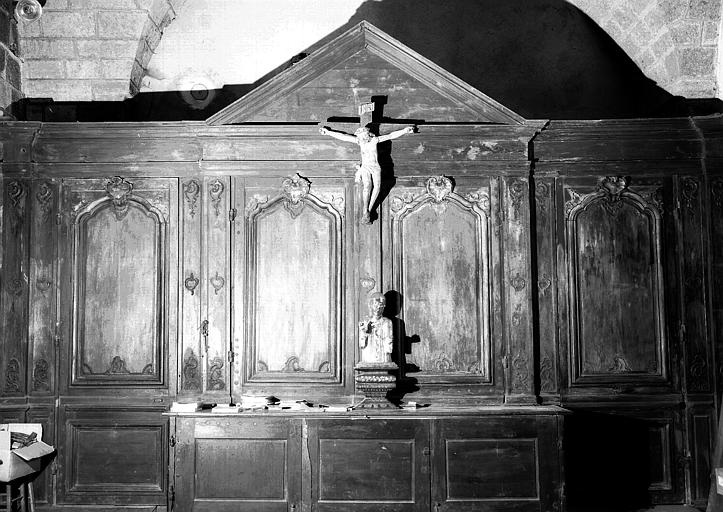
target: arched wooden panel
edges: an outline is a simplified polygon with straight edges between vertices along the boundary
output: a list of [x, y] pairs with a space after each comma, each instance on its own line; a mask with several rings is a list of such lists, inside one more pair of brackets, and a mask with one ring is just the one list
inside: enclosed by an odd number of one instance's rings
[[[338, 207], [310, 193], [310, 182], [298, 175], [284, 180], [281, 193], [272, 198], [256, 196], [249, 199], [246, 210], [248, 286], [248, 309], [246, 377], [249, 381], [339, 383], [341, 378], [342, 246], [342, 216]], [[342, 212], [344, 192], [340, 188], [336, 197], [342, 199]]]
[[640, 193], [629, 191], [627, 179], [607, 177], [599, 180], [597, 192], [582, 194], [571, 187], [566, 189], [570, 198], [566, 204], [566, 219], [570, 308], [571, 384], [592, 384], [630, 382], [668, 382], [661, 249], [662, 222], [659, 190], [653, 187], [637, 187]]
[[467, 380], [473, 382], [491, 382], [490, 310], [489, 191], [483, 187], [462, 197], [453, 191], [454, 185], [450, 179], [440, 176], [427, 179], [425, 193], [417, 188], [397, 188], [391, 198], [392, 226], [393, 282], [401, 298], [400, 318], [404, 326], [404, 335], [410, 339], [405, 351], [406, 364], [419, 371], [415, 376], [430, 378], [436, 382], [449, 383]]
[[73, 224], [73, 357], [72, 385], [158, 385], [163, 383], [163, 353], [165, 334], [166, 249], [166, 222], [164, 213], [141, 197], [132, 194], [132, 184], [120, 178], [113, 178], [106, 186], [106, 195], [87, 204], [79, 210]]

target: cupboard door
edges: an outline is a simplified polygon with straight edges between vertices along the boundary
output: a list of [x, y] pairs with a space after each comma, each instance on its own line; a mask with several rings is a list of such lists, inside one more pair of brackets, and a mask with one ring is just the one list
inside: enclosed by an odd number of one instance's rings
[[[245, 240], [236, 240], [233, 250], [243, 253], [244, 292], [241, 296], [245, 302], [245, 359], [244, 381], [246, 385], [290, 384], [301, 383], [338, 386], [342, 381], [342, 327], [345, 260], [344, 256], [346, 185], [340, 180], [308, 179], [298, 175], [288, 178], [256, 179], [237, 194], [243, 195]], [[237, 324], [237, 335], [243, 327]]]
[[294, 420], [277, 418], [180, 418], [176, 420], [177, 436], [174, 484], [177, 510], [212, 512], [249, 511], [276, 512], [300, 509], [301, 491], [301, 428]]
[[71, 280], [63, 295], [63, 320], [70, 324], [71, 354], [69, 372], [70, 386], [164, 386], [166, 382], [166, 369], [169, 324], [174, 324], [174, 310], [169, 292], [169, 263], [174, 257], [175, 245], [171, 219], [176, 215], [175, 179], [135, 179], [131, 181], [117, 177], [109, 179], [64, 180], [63, 208], [69, 218], [68, 232], [63, 250]]
[[444, 512], [501, 511], [523, 511], [560, 510], [562, 498], [562, 480], [558, 440], [562, 433], [559, 416], [547, 416], [467, 418], [451, 418], [437, 421], [432, 458], [432, 502], [435, 511]]
[[58, 481], [57, 498], [58, 504], [89, 504], [129, 505], [146, 504], [165, 505], [167, 492], [168, 436], [168, 420], [160, 415], [164, 409], [160, 407], [120, 406], [108, 406], [100, 404], [61, 405], [59, 412], [60, 433], [58, 441]]
[[494, 238], [491, 227], [490, 210], [496, 207], [496, 188], [490, 179], [460, 180], [456, 183], [443, 175], [422, 181], [406, 180], [396, 184], [388, 201], [389, 214], [386, 228], [390, 241], [388, 266], [392, 269], [391, 282], [397, 296], [394, 316], [398, 315], [396, 339], [402, 344], [402, 364], [406, 373], [422, 382], [445, 384], [493, 384], [493, 359], [491, 297], [494, 288], [492, 267]]
[[423, 421], [378, 419], [359, 420], [339, 419], [335, 420], [309, 420], [308, 448], [311, 460], [311, 501], [313, 510], [320, 512], [352, 511], [406, 511], [429, 510], [429, 471], [427, 451], [429, 440], [428, 423]]
[[596, 179], [566, 180], [561, 191], [565, 199], [564, 217], [568, 290], [570, 357], [570, 386], [630, 384], [672, 384], [669, 367], [663, 268], [664, 224], [664, 198], [670, 198], [670, 182], [665, 183], [661, 180], [637, 180], [631, 183], [626, 177], [603, 177]]
[[180, 231], [181, 279], [178, 288], [181, 295], [181, 331], [179, 335], [179, 357], [178, 394], [215, 396], [214, 401], [228, 395], [230, 379], [229, 364], [230, 316], [230, 271], [229, 254], [230, 224], [233, 219], [230, 204], [230, 180], [226, 177], [184, 178], [181, 183], [181, 227]]
[[[590, 496], [596, 495], [596, 502], [601, 509], [615, 510], [621, 502], [627, 503], [633, 509], [649, 507], [651, 503], [680, 503], [685, 500], [686, 470], [684, 413], [676, 407], [672, 408], [660, 407], [592, 406], [579, 407], [566, 419], [565, 438], [565, 461], [566, 487], [570, 509], [575, 510], [585, 509], [590, 503]], [[600, 489], [616, 489], [615, 493], [600, 493]]]
[[202, 281], [201, 256], [201, 226], [203, 218], [202, 207], [206, 196], [202, 194], [202, 180], [192, 178], [181, 181], [181, 227], [179, 235], [180, 265], [180, 281], [181, 307], [178, 349], [179, 355], [178, 394], [200, 394], [203, 389], [203, 369], [202, 358], [204, 345], [202, 339], [202, 291], [205, 287]]
[[202, 278], [206, 285], [202, 290], [204, 301], [204, 322], [208, 323], [202, 328], [204, 365], [204, 390], [208, 393], [229, 394], [230, 374], [228, 364], [228, 344], [230, 337], [230, 312], [229, 275], [229, 227], [230, 193], [229, 179], [225, 177], [214, 177], [205, 179], [204, 186], [205, 192], [203, 241], [202, 260]]

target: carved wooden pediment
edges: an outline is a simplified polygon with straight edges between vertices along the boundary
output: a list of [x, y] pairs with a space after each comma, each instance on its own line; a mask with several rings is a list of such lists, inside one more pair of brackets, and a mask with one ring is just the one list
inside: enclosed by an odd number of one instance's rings
[[207, 124], [216, 125], [253, 122], [324, 122], [331, 117], [357, 117], [357, 105], [373, 96], [385, 96], [384, 117], [431, 122], [470, 122], [515, 125], [523, 124], [525, 119], [448, 72], [367, 22], [363, 21], [319, 48], [299, 54], [304, 58], [293, 60], [288, 67], [207, 120]]

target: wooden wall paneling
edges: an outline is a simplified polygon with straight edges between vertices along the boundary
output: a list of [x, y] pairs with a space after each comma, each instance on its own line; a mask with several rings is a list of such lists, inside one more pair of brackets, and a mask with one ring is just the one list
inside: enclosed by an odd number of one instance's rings
[[171, 455], [173, 456], [173, 472], [169, 481], [170, 488], [169, 505], [178, 510], [191, 510], [194, 497], [194, 482], [195, 478], [194, 459], [195, 443], [193, 434], [195, 419], [191, 417], [170, 417], [170, 424], [175, 429], [171, 431], [174, 436]]
[[58, 474], [57, 504], [62, 505], [165, 505], [167, 496], [167, 475], [169, 438], [167, 418], [161, 416], [164, 406], [113, 406], [97, 404], [61, 404], [59, 409]]
[[557, 302], [556, 252], [557, 246], [555, 242], [556, 225], [555, 179], [539, 177], [534, 179], [534, 231], [536, 235], [536, 264], [532, 266], [536, 279], [536, 292], [532, 298], [536, 298], [537, 328], [537, 339], [539, 339], [539, 353], [536, 357], [539, 375], [537, 376], [540, 395], [559, 402]]
[[[39, 404], [33, 404], [27, 412], [26, 417], [26, 421], [30, 423], [41, 423], [43, 430], [42, 441], [57, 448], [57, 441], [55, 436], [56, 424], [55, 420], [56, 416], [56, 411], [53, 403], [43, 405]], [[34, 492], [35, 498], [38, 503], [52, 503], [54, 495], [54, 487], [55, 475], [57, 471], [57, 464], [56, 455], [51, 456], [52, 461], [49, 465], [34, 482]]]
[[453, 418], [435, 420], [436, 434], [432, 441], [432, 505], [435, 511], [445, 512], [487, 510], [516, 511], [559, 510], [562, 505], [563, 494], [559, 437], [561, 433], [560, 418], [555, 416], [523, 416], [513, 417]]
[[685, 350], [685, 363], [686, 387], [688, 394], [708, 393], [712, 392], [712, 353], [708, 337], [707, 300], [707, 278], [705, 270], [706, 258], [703, 238], [704, 230], [702, 211], [703, 194], [701, 176], [681, 176], [678, 185], [678, 212], [680, 223], [682, 250], [678, 253], [682, 258], [681, 288], [683, 309], [683, 321], [679, 328]]
[[689, 408], [687, 413], [690, 458], [688, 466], [691, 478], [690, 493], [691, 504], [698, 507], [704, 507], [709, 497], [710, 486], [713, 481], [711, 475], [714, 466], [712, 459], [716, 434], [715, 425], [716, 427], [715, 409], [712, 404], [708, 405], [699, 404]]
[[570, 284], [568, 280], [568, 269], [570, 264], [568, 260], [568, 242], [564, 228], [566, 220], [564, 206], [566, 199], [566, 179], [561, 177], [556, 177], [554, 197], [555, 207], [555, 217], [556, 225], [554, 239], [556, 259], [556, 266], [555, 271], [557, 288], [556, 292], [557, 308], [556, 326], [559, 339], [560, 354], [559, 352], [560, 372], [559, 377], [561, 398], [565, 399], [569, 393], [571, 378], [570, 336], [569, 297]]
[[[348, 217], [348, 225], [353, 237], [351, 241], [354, 252], [351, 287], [354, 292], [353, 311], [347, 317], [353, 329], [349, 339], [354, 340], [350, 360], [351, 366], [361, 359], [360, 350], [358, 346], [358, 323], [369, 316], [368, 298], [371, 293], [378, 292], [383, 293], [387, 301], [386, 311], [382, 314], [388, 317], [397, 315], [400, 304], [391, 279], [385, 272], [386, 268], [382, 261], [383, 237], [382, 225], [386, 212], [382, 202], [385, 198], [384, 189], [380, 192], [375, 210], [371, 215], [372, 224], [365, 224], [361, 221], [364, 208], [364, 200], [361, 195], [361, 184], [355, 181], [351, 186], [350, 203], [347, 207]], [[395, 321], [395, 345], [393, 359], [400, 367], [400, 378], [405, 379], [403, 358], [404, 346], [402, 339], [404, 335], [399, 327], [399, 323]], [[400, 388], [405, 388], [407, 384], [400, 384]]]
[[669, 165], [673, 166], [691, 164], [699, 167], [703, 149], [700, 133], [687, 117], [662, 119], [600, 120], [579, 120], [551, 121], [535, 140], [535, 157], [539, 162], [572, 163], [578, 168], [588, 162], [599, 162], [604, 161], [611, 166], [629, 167], [629, 162], [635, 161], [637, 165], [650, 166], [656, 173], [662, 165]]
[[22, 179], [6, 180], [4, 188], [4, 219], [3, 248], [4, 254], [1, 280], [2, 292], [2, 357], [0, 363], [0, 393], [4, 396], [22, 396], [26, 394], [27, 386], [28, 323], [29, 273], [30, 214], [32, 203], [32, 186], [30, 180]]
[[530, 196], [529, 181], [527, 177], [508, 176], [502, 179], [504, 223], [503, 228], [504, 250], [504, 272], [503, 276], [506, 333], [505, 372], [505, 403], [535, 403], [535, 359], [533, 342], [532, 309], [532, 296], [534, 283], [531, 283]]
[[58, 338], [57, 367], [56, 372], [58, 379], [56, 386], [58, 394], [67, 394], [70, 388], [71, 370], [71, 360], [72, 323], [70, 319], [73, 313], [72, 270], [72, 257], [73, 252], [72, 239], [72, 225], [73, 211], [72, 207], [73, 189], [76, 184], [68, 179], [60, 179], [59, 191], [57, 257], [57, 274], [58, 292], [56, 296], [57, 300], [57, 334]]
[[[70, 226], [64, 248], [64, 258], [70, 260], [71, 286], [63, 295], [63, 302], [68, 301], [73, 305], [60, 320], [71, 324], [71, 386], [119, 386], [162, 387], [167, 385], [168, 331], [176, 328], [176, 308], [168, 306], [177, 300], [176, 290], [169, 286], [169, 262], [176, 262], [177, 240], [173, 219], [177, 214], [177, 198], [176, 181], [171, 179], [135, 179], [131, 182], [119, 177], [109, 179], [66, 180], [65, 207]], [[175, 348], [170, 355], [175, 358]]]
[[230, 181], [231, 189], [231, 203], [235, 218], [230, 230], [230, 236], [231, 292], [231, 302], [233, 306], [231, 313], [231, 339], [233, 354], [233, 360], [230, 371], [231, 375], [231, 393], [234, 403], [238, 403], [244, 390], [242, 386], [244, 367], [246, 339], [246, 306], [247, 288], [245, 259], [246, 253], [246, 225], [244, 212], [246, 201], [246, 180], [240, 176], [233, 176]]
[[[246, 121], [261, 122], [313, 122], [333, 115], [351, 117], [357, 115], [354, 106], [358, 99], [379, 95], [389, 96], [394, 99], [385, 106], [385, 116], [395, 119], [428, 119], [431, 114], [435, 122], [471, 122], [479, 120], [479, 114], [466, 107], [463, 103], [443, 96], [387, 60], [366, 49], [362, 49], [345, 60], [338, 66], [320, 74], [312, 80], [291, 91], [279, 100], [273, 101]], [[319, 113], [319, 104], [324, 105], [324, 116]], [[398, 93], [399, 87], [404, 87], [403, 98]], [[355, 84], [352, 90], [349, 84]]]
[[[4, 243], [5, 223], [4, 207], [5, 201], [5, 181], [0, 174], [0, 238]], [[0, 249], [0, 275], [2, 275], [3, 264], [4, 258], [4, 250]], [[2, 307], [2, 294], [0, 290], [0, 311]]]
[[36, 138], [38, 131], [42, 124], [37, 122], [14, 122], [12, 123], [4, 122], [2, 127], [0, 127], [0, 151], [4, 154], [2, 158], [3, 162], [29, 162], [33, 160], [32, 153], [32, 147]]
[[686, 496], [686, 480], [685, 411], [677, 406], [658, 404], [636, 405], [628, 404], [577, 404], [573, 413], [565, 419], [566, 425], [564, 442], [566, 485], [569, 509], [573, 510], [584, 509], [590, 505], [590, 496], [600, 489], [615, 489], [615, 493], [597, 493], [596, 498], [597, 506], [614, 510], [622, 501], [632, 508], [648, 507], [652, 504], [684, 503]]
[[[511, 161], [527, 161], [527, 143], [536, 130], [536, 126], [460, 125], [424, 125], [419, 138], [405, 137], [394, 141], [393, 157], [395, 162], [412, 162], [419, 167], [424, 167], [433, 162], [442, 162], [446, 165], [470, 168], [470, 163], [484, 165], [489, 162], [505, 163]], [[203, 163], [214, 163], [226, 161], [240, 162], [269, 161], [268, 149], [270, 144], [274, 147], [274, 160], [281, 162], [308, 162], [315, 161], [324, 164], [330, 161], [354, 163], [358, 161], [358, 148], [351, 144], [342, 144], [319, 134], [317, 125], [295, 125], [291, 126], [251, 125], [218, 128], [213, 135], [202, 139], [203, 149]], [[329, 123], [332, 128], [352, 134], [359, 124], [335, 122]], [[387, 133], [399, 128], [398, 124], [382, 123], [379, 127], [380, 133]]]
[[595, 178], [566, 179], [564, 191], [566, 254], [570, 339], [570, 386], [622, 386], [671, 385], [668, 357], [667, 326], [665, 322], [665, 311], [662, 246], [665, 234], [663, 227], [663, 184], [658, 180], [630, 183], [626, 177], [610, 176]]
[[202, 510], [207, 511], [256, 510], [265, 512], [295, 510], [301, 510], [301, 489], [302, 429], [299, 421], [286, 418], [244, 418], [217, 417], [213, 418], [179, 418], [177, 423], [175, 493], [177, 510]]
[[496, 288], [493, 255], [497, 248], [493, 225], [497, 204], [494, 190], [497, 180], [493, 178], [459, 178], [435, 176], [424, 178], [400, 178], [391, 193], [385, 211], [385, 264], [398, 306], [390, 315], [397, 317], [397, 338], [403, 343], [402, 366], [409, 381], [420, 386], [422, 394], [441, 392], [448, 394], [469, 394], [472, 386], [478, 394], [493, 394], [500, 382], [495, 379], [495, 352], [500, 349], [493, 345], [493, 292]]
[[491, 273], [490, 277], [491, 295], [491, 310], [492, 342], [493, 357], [493, 364], [495, 395], [503, 396], [506, 388], [505, 361], [503, 356], [506, 352], [506, 322], [505, 317], [506, 311], [504, 304], [506, 290], [504, 278], [504, 222], [503, 203], [504, 191], [501, 185], [501, 176], [492, 176], [489, 183], [490, 207]]
[[230, 208], [230, 183], [228, 177], [205, 177], [203, 184], [203, 193], [204, 199], [201, 254], [201, 278], [205, 285], [202, 289], [203, 304], [202, 336], [204, 362], [204, 392], [217, 395], [229, 395], [230, 374], [229, 370], [230, 312], [230, 273], [229, 254]]
[[429, 427], [427, 422], [401, 419], [369, 419], [358, 421], [348, 419], [322, 420], [309, 419], [308, 424], [308, 451], [311, 462], [311, 508], [320, 512], [351, 511], [404, 511], [429, 510]]
[[[245, 360], [245, 383], [266, 386], [274, 382], [280, 391], [285, 384], [306, 382], [308, 386], [320, 385], [330, 391], [342, 383], [342, 319], [344, 314], [345, 224], [346, 184], [337, 179], [308, 178], [298, 175], [249, 181], [246, 190], [245, 220], [246, 224], [245, 263], [246, 268], [247, 310]], [[298, 394], [298, 386], [292, 391]]]
[[711, 320], [713, 331], [712, 339], [715, 340], [716, 374], [717, 388], [715, 404], [720, 405], [723, 397], [723, 175], [714, 175], [709, 177], [708, 185], [709, 197], [708, 219], [709, 223], [709, 242], [710, 260], [709, 264], [711, 299]]
[[3, 404], [0, 408], [0, 423], [24, 423], [26, 418], [26, 413], [28, 412], [28, 408], [27, 404], [9, 405], [11, 404]]
[[55, 390], [56, 351], [58, 347], [56, 341], [57, 329], [56, 324], [57, 286], [57, 229], [58, 195], [59, 189], [57, 180], [34, 180], [32, 186], [32, 200], [29, 288], [29, 338], [28, 373], [29, 395], [52, 395]]
[[68, 138], [61, 135], [53, 137], [41, 136], [42, 142], [35, 144], [33, 148], [34, 160], [40, 162], [123, 162], [134, 163], [139, 161], [162, 162], [169, 162], [198, 161], [202, 156], [202, 148], [191, 139], [176, 139], [165, 137], [140, 137], [136, 134], [118, 133], [114, 136], [114, 130], [105, 125], [95, 133], [106, 133], [105, 137], [96, 137], [92, 136]]
[[182, 395], [202, 394], [204, 378], [204, 329], [201, 308], [201, 301], [208, 282], [202, 279], [201, 238], [201, 226], [204, 215], [204, 205], [208, 200], [202, 192], [202, 182], [198, 177], [192, 177], [181, 180], [179, 203], [181, 207], [180, 249], [181, 257], [179, 286], [181, 314], [179, 334], [178, 393]]
[[[723, 302], [723, 177], [719, 173], [720, 162], [717, 164], [715, 174], [709, 176], [708, 181], [709, 200], [708, 205], [709, 239], [709, 275], [711, 295], [710, 304], [712, 331], [716, 362], [716, 390], [714, 405], [718, 412], [718, 422], [716, 423], [714, 455], [711, 462], [711, 468], [718, 468], [723, 467]], [[711, 476], [710, 483], [709, 499], [707, 511], [712, 512], [723, 506], [723, 497], [716, 492], [715, 476]]]

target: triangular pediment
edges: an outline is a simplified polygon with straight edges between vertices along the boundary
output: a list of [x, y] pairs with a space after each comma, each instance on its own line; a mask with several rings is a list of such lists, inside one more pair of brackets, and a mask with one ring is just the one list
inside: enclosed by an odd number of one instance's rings
[[304, 58], [269, 79], [241, 98], [208, 119], [207, 124], [214, 125], [249, 123], [303, 123], [324, 122], [331, 118], [346, 118], [358, 116], [357, 106], [370, 100], [374, 96], [386, 97], [383, 114], [385, 118], [409, 122], [438, 122], [489, 123], [515, 125], [524, 123], [525, 119], [456, 77], [367, 22], [363, 21], [319, 48], [312, 51]]

